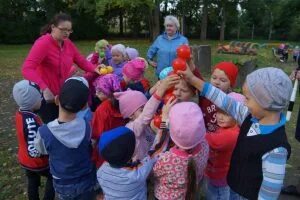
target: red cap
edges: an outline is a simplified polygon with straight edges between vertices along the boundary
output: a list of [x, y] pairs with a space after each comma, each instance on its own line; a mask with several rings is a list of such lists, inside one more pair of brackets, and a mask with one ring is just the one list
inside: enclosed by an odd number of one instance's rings
[[227, 76], [230, 81], [230, 85], [232, 88], [235, 84], [238, 74], [238, 67], [234, 64], [231, 62], [221, 62], [217, 64], [216, 64], [213, 70], [218, 69], [224, 71], [224, 72]]

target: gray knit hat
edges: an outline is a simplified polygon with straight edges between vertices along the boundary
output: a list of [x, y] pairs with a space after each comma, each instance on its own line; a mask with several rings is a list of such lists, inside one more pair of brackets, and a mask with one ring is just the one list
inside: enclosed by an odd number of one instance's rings
[[26, 80], [23, 80], [16, 83], [13, 88], [13, 97], [17, 104], [20, 108], [22, 110], [30, 110], [35, 106], [38, 101], [42, 101], [42, 95], [40, 91], [40, 89], [38, 85], [30, 81]]
[[282, 111], [288, 105], [289, 101], [292, 91], [292, 83], [288, 76], [280, 69], [272, 67], [265, 68], [259, 69], [249, 74], [246, 78], [246, 83], [251, 93], [259, 104], [265, 109], [269, 110], [278, 111]]

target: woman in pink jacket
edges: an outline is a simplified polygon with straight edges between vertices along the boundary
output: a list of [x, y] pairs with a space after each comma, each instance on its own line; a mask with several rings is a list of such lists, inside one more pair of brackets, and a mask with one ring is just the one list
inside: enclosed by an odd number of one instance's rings
[[98, 73], [97, 67], [88, 62], [80, 53], [76, 47], [69, 38], [70, 34], [73, 32], [71, 18], [68, 14], [60, 13], [55, 15], [48, 25], [43, 28], [41, 32], [41, 36], [36, 40], [23, 64], [22, 71], [24, 78], [37, 83], [43, 91], [43, 95], [46, 103], [41, 110], [40, 113], [44, 123], [54, 120], [58, 115], [58, 108], [54, 103], [54, 96], [58, 95], [65, 80], [71, 76], [71, 68], [74, 63], [79, 67], [85, 71]]

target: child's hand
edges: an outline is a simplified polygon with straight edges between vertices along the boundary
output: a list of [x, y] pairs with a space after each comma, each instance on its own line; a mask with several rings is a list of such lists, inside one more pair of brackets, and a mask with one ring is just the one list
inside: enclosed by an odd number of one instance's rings
[[196, 76], [192, 73], [191, 69], [195, 67], [190, 65], [192, 64], [190, 63], [189, 62], [185, 71], [178, 71], [178, 74], [184, 78], [187, 82], [191, 82], [191, 80]]
[[180, 78], [177, 74], [173, 74], [175, 75], [168, 76], [163, 80], [162, 81], [158, 89], [158, 90], [162, 90], [164, 92], [168, 89], [174, 86], [179, 83], [180, 79]]
[[159, 82], [156, 82], [154, 86], [149, 90], [150, 95], [152, 95], [157, 89], [161, 83], [161, 81], [157, 81]]
[[149, 63], [152, 67], [156, 68], [157, 67], [157, 63], [153, 61], [149, 61]]
[[162, 121], [166, 122], [164, 121], [168, 120], [169, 116], [169, 113], [172, 106], [176, 103], [177, 103], [177, 99], [175, 98], [170, 98], [167, 103], [163, 106], [162, 111]]

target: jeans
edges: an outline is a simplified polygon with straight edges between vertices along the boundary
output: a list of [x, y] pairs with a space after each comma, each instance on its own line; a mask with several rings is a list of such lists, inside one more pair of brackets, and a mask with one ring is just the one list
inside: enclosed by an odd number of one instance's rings
[[27, 170], [26, 168], [25, 172], [27, 177], [28, 183], [27, 189], [28, 195], [28, 199], [31, 200], [39, 200], [39, 189], [41, 178], [41, 176], [45, 176], [47, 179], [45, 187], [44, 196], [43, 200], [53, 200], [55, 196], [55, 194], [52, 181], [52, 176], [49, 171], [49, 169], [42, 171], [35, 171]]
[[58, 195], [58, 199], [61, 200], [91, 200], [95, 199], [96, 194], [94, 188], [96, 184], [96, 174], [93, 172], [88, 175], [83, 177], [79, 180], [77, 182], [66, 184], [60, 184], [58, 181], [54, 180], [53, 182], [55, 190]]
[[226, 186], [215, 186], [208, 181], [206, 181], [206, 199], [209, 200], [229, 200], [230, 193], [230, 189], [228, 185]]
[[237, 193], [230, 189], [230, 200], [246, 200], [248, 199], [241, 196]]

